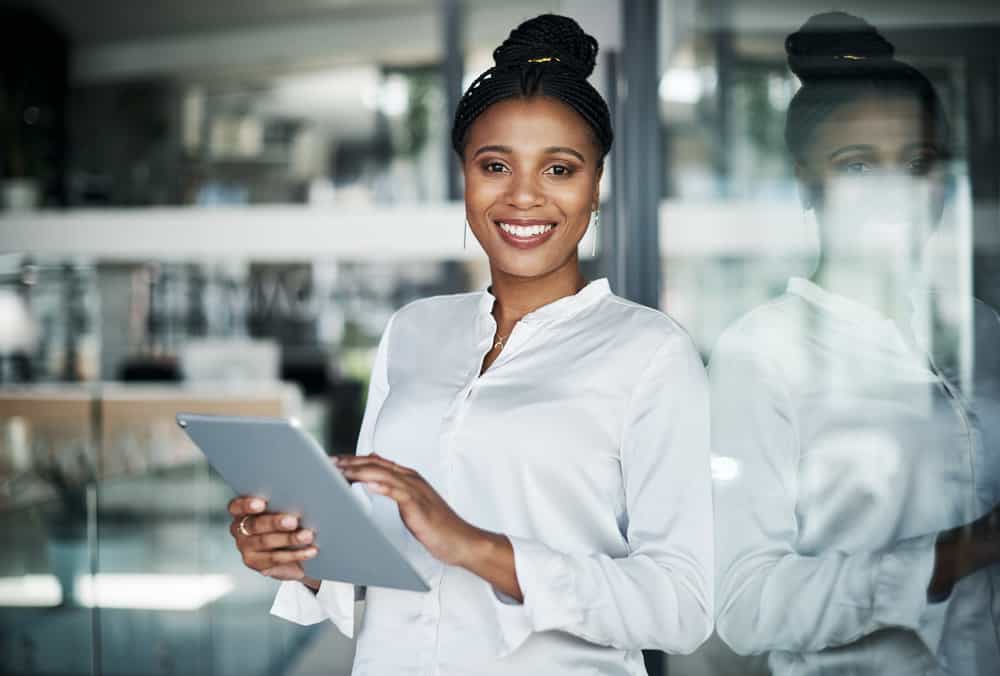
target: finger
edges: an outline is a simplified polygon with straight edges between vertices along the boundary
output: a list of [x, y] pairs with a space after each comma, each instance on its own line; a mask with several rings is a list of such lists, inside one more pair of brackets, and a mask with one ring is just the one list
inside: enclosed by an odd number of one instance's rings
[[[286, 513], [266, 513], [249, 517], [243, 522], [245, 530], [252, 536], [260, 535], [268, 533], [281, 532], [290, 532], [296, 530], [299, 526], [299, 519], [297, 515]], [[237, 521], [237, 531], [239, 526], [241, 519]]]
[[247, 514], [257, 514], [265, 511], [266, 507], [266, 500], [257, 496], [237, 496], [228, 503], [228, 510], [231, 515], [235, 517], [241, 517]]
[[368, 466], [347, 467], [342, 470], [345, 477], [351, 481], [374, 482], [388, 484], [402, 484], [408, 481], [408, 477], [395, 469], [386, 468], [381, 466], [368, 465]]
[[246, 566], [259, 572], [269, 569], [281, 564], [295, 563], [314, 558], [318, 551], [315, 546], [307, 548], [292, 550], [280, 550], [264, 552], [242, 550], [243, 561]]
[[349, 467], [363, 467], [376, 466], [396, 471], [402, 474], [408, 475], [412, 475], [416, 474], [415, 470], [404, 466], [383, 457], [373, 454], [361, 456], [339, 456], [336, 461], [336, 464], [343, 469]]
[[293, 533], [267, 533], [260, 535], [252, 536], [247, 539], [246, 546], [252, 550], [260, 552], [264, 552], [289, 547], [298, 546], [311, 543], [315, 537], [312, 530], [304, 529]]
[[398, 504], [403, 505], [415, 501], [416, 497], [412, 491], [405, 487], [397, 486], [393, 486], [378, 482], [366, 482], [365, 485], [369, 487], [372, 491], [390, 498]]
[[298, 562], [314, 558], [318, 554], [318, 550], [314, 545], [306, 548], [294, 550], [278, 550], [266, 553], [265, 555], [271, 563], [268, 567], [273, 567], [273, 565]]
[[300, 563], [289, 563], [287, 564], [280, 564], [268, 569], [259, 572], [265, 576], [280, 580], [288, 580], [295, 581], [300, 580], [306, 576]]
[[391, 491], [396, 497], [413, 496], [423, 492], [423, 485], [413, 483], [404, 476], [378, 468], [369, 468], [357, 471], [345, 472], [345, 476], [351, 483], [363, 483], [377, 493], [388, 495]]

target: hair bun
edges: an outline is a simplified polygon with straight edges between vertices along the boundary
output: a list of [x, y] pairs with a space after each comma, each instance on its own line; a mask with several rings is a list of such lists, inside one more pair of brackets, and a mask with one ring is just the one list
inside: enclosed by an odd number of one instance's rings
[[555, 58], [558, 63], [583, 79], [589, 77], [595, 67], [598, 50], [598, 40], [586, 33], [572, 18], [551, 14], [544, 14], [522, 22], [492, 54], [497, 68], [520, 67], [526, 66], [534, 59]]
[[812, 16], [800, 29], [786, 38], [785, 47], [789, 67], [804, 84], [812, 80], [832, 76], [836, 76], [889, 64], [893, 60], [894, 48], [873, 26], [862, 19], [843, 12], [830, 12]]

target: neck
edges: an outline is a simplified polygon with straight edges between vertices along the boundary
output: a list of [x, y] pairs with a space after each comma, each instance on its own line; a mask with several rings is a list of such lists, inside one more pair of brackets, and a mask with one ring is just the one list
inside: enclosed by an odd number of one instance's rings
[[898, 326], [907, 326], [911, 312], [910, 293], [916, 280], [904, 270], [892, 270], [890, 274], [886, 274], [886, 267], [879, 265], [854, 265], [825, 258], [821, 258], [812, 279], [819, 286], [828, 292], [854, 300], [876, 310], [886, 316], [895, 320]]
[[497, 269], [491, 264], [491, 291], [496, 300], [492, 311], [500, 327], [513, 325], [525, 315], [540, 307], [563, 297], [575, 294], [587, 284], [579, 268], [578, 261], [574, 258], [558, 269], [539, 277], [523, 277], [512, 275]]

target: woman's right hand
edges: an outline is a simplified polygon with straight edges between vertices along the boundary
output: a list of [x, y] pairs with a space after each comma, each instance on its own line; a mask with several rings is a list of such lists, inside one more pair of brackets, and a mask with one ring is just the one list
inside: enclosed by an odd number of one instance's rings
[[[299, 528], [299, 518], [293, 514], [266, 512], [266, 500], [255, 496], [239, 496], [230, 501], [227, 509], [233, 518], [229, 529], [246, 566], [264, 575], [275, 579], [300, 581], [317, 591], [321, 582], [305, 575], [301, 562], [315, 557], [319, 550], [314, 546], [303, 547], [313, 542], [314, 535], [312, 531]], [[240, 529], [241, 522], [249, 535], [243, 534]]]
[[962, 578], [987, 566], [1000, 563], [1000, 506], [996, 506], [993, 510], [971, 523], [939, 533], [935, 549], [935, 566], [928, 589], [929, 597], [939, 599], [947, 598], [953, 586]]

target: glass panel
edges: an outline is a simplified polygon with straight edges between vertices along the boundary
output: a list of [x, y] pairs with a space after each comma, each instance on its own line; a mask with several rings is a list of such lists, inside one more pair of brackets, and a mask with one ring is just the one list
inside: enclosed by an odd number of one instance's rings
[[5, 673], [93, 673], [97, 627], [93, 609], [79, 599], [80, 583], [92, 573], [94, 563], [96, 486], [91, 399], [85, 393], [54, 386], [44, 391], [0, 391], [0, 532], [6, 552], [0, 561], [0, 669]]
[[667, 138], [662, 219], [664, 308], [689, 329], [708, 361], [712, 391], [717, 560], [717, 633], [694, 656], [669, 658], [669, 674], [913, 673], [992, 673], [1000, 662], [995, 640], [1000, 615], [993, 601], [999, 568], [990, 543], [1000, 470], [995, 415], [1000, 405], [1000, 369], [991, 347], [999, 336], [993, 232], [997, 223], [996, 164], [982, 153], [994, 144], [1000, 87], [996, 69], [999, 13], [984, 3], [854, 3], [850, 16], [788, 5], [664, 0], [660, 117]]

